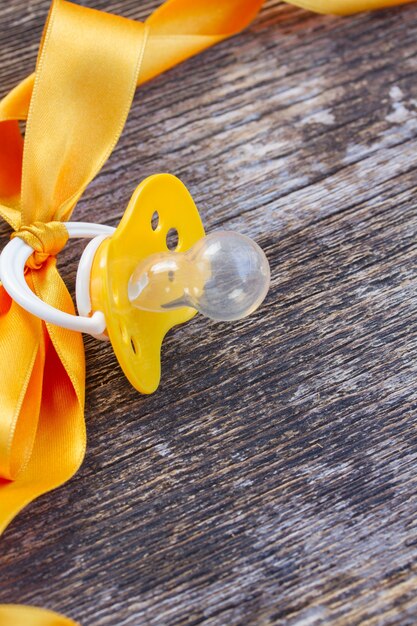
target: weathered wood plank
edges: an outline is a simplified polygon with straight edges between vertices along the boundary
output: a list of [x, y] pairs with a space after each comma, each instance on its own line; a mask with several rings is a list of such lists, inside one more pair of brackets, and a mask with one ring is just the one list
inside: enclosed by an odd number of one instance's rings
[[[161, 169], [178, 174], [194, 194], [208, 228], [225, 227], [248, 233], [264, 246], [272, 264], [273, 286], [265, 306], [253, 317], [230, 326], [197, 319], [170, 334], [164, 346], [162, 386], [154, 396], [141, 397], [125, 382], [109, 347], [87, 338], [87, 422], [90, 444], [83, 468], [69, 484], [31, 505], [13, 523], [3, 537], [0, 561], [0, 601], [33, 603], [59, 610], [91, 626], [288, 624], [293, 625], [415, 625], [417, 618], [417, 435], [415, 431], [417, 362], [416, 310], [417, 218], [414, 196], [417, 162], [417, 6], [346, 18], [316, 16], [272, 0], [248, 31], [142, 87], [139, 91], [122, 140], [100, 176], [91, 185], [77, 209], [76, 219], [117, 223], [137, 182]], [[3, 94], [32, 69], [48, 0], [11, 0], [0, 7], [0, 89]], [[157, 2], [90, 0], [86, 4], [137, 18], [146, 17]], [[72, 287], [80, 245], [71, 244], [63, 255], [62, 273]], [[1, 244], [7, 241], [7, 227], [1, 224]]]

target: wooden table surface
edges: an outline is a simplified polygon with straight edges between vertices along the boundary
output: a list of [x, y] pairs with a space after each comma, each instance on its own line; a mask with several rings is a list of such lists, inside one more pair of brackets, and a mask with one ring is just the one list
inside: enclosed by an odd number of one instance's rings
[[[226, 227], [252, 236], [264, 247], [272, 267], [272, 288], [264, 306], [254, 316], [233, 325], [211, 323], [200, 317], [169, 334], [163, 349], [163, 381], [157, 393], [149, 397], [138, 395], [125, 380], [108, 345], [86, 338], [88, 451], [82, 468], [71, 482], [34, 502], [15, 519], [0, 542], [0, 602], [30, 603], [60, 611], [87, 626], [268, 625], [416, 625], [417, 619], [417, 338], [416, 324], [417, 216], [415, 193], [417, 178], [417, 5], [346, 18], [320, 16], [271, 0], [248, 31], [195, 58], [140, 89], [123, 136], [115, 152], [76, 209], [75, 219], [117, 224], [136, 185], [152, 172], [169, 171], [181, 177], [194, 195], [208, 230]], [[0, 7], [0, 89], [2, 96], [32, 69], [49, 0], [2, 0]], [[158, 4], [153, 0], [88, 0], [84, 4], [142, 19]], [[61, 259], [62, 273], [72, 290], [80, 245], [71, 243]], [[1, 245], [7, 241], [8, 229], [1, 224]]]

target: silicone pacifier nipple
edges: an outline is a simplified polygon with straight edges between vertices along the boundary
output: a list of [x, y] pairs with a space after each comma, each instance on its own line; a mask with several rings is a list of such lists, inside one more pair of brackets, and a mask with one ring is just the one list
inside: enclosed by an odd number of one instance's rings
[[186, 253], [166, 252], [153, 254], [139, 263], [128, 282], [128, 297], [132, 305], [143, 311], [162, 312], [186, 306], [192, 307], [207, 317], [216, 320], [229, 321], [243, 318], [255, 311], [263, 301], [268, 291], [270, 282], [270, 271], [267, 259], [261, 248], [252, 240], [241, 234], [223, 231], [219, 231], [202, 238]]

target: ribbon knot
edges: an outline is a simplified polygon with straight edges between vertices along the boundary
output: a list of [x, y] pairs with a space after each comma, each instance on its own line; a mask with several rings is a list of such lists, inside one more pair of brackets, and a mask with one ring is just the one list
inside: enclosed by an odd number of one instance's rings
[[20, 229], [12, 234], [11, 238], [18, 237], [35, 250], [33, 254], [26, 263], [28, 267], [35, 270], [40, 269], [47, 259], [51, 256], [56, 256], [63, 248], [67, 242], [69, 237], [67, 229], [63, 223], [59, 221], [52, 221], [47, 223], [39, 222], [35, 222], [30, 225], [21, 226]]

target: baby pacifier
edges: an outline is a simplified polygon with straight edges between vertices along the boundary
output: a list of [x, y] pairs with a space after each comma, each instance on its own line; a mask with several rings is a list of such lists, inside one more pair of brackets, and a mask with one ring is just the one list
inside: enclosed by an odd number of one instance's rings
[[197, 312], [215, 320], [231, 321], [243, 318], [257, 309], [266, 296], [270, 281], [269, 265], [265, 254], [257, 244], [246, 236], [234, 232], [218, 231], [206, 236], [199, 213], [188, 190], [177, 177], [167, 174], [158, 174], [145, 179], [136, 190], [117, 229], [104, 225], [70, 222], [65, 223], [70, 237], [91, 238], [80, 259], [76, 283], [77, 316], [61, 312], [42, 301], [31, 291], [24, 278], [24, 266], [34, 250], [19, 238], [12, 239], [3, 250], [0, 262], [0, 272], [4, 288], [19, 305], [47, 322], [110, 341], [122, 369], [133, 386], [142, 393], [152, 393], [158, 386], [160, 379], [160, 357], [162, 341], [172, 327], [190, 320]]

